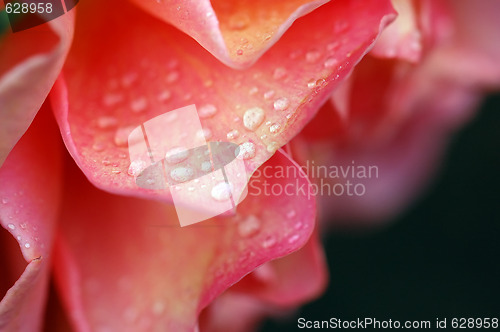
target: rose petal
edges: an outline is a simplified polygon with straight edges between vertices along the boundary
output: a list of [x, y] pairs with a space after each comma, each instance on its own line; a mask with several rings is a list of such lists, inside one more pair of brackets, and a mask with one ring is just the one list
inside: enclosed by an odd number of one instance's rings
[[10, 151], [25, 132], [43, 103], [60, 71], [72, 41], [74, 13], [71, 12], [45, 24], [26, 30], [15, 33], [8, 33], [0, 38], [0, 167]]
[[414, 63], [420, 60], [422, 49], [422, 37], [418, 25], [418, 19], [416, 9], [417, 4], [413, 1], [409, 0], [391, 0], [394, 7], [398, 13], [397, 19], [393, 22], [383, 31], [370, 54], [384, 58], [399, 58]]
[[222, 62], [234, 68], [243, 68], [255, 63], [262, 54], [275, 44], [295, 20], [309, 13], [330, 0], [288, 0], [268, 1], [264, 0], [250, 1], [245, 0], [231, 1], [220, 0], [216, 1], [202, 0], [180, 1], [131, 0], [136, 4], [155, 16], [171, 24], [192, 37]]
[[[292, 307], [301, 305], [315, 298], [324, 292], [328, 280], [325, 260], [321, 244], [318, 235], [314, 234], [305, 246], [298, 251], [285, 257], [266, 263], [247, 276], [230, 289], [234, 292], [243, 292], [266, 303], [283, 307]], [[301, 221], [297, 221], [295, 228], [299, 229], [303, 226]]]
[[[127, 174], [130, 166], [127, 145], [127, 136], [132, 129], [157, 116], [190, 104], [197, 104], [203, 127], [209, 130], [213, 141], [227, 141], [235, 143], [252, 142], [255, 146], [255, 156], [243, 161], [249, 175], [283, 145], [301, 130], [335, 87], [350, 71], [371, 45], [380, 31], [394, 15], [389, 1], [362, 1], [332, 2], [304, 17], [287, 32], [280, 41], [251, 68], [245, 71], [236, 71], [221, 64], [190, 38], [126, 4], [120, 4], [121, 15], [108, 16], [116, 4], [111, 1], [103, 4], [91, 0], [79, 5], [82, 23], [92, 17], [93, 25], [83, 23], [78, 27], [73, 48], [64, 71], [64, 77], [55, 88], [52, 95], [57, 118], [68, 150], [90, 180], [98, 187], [114, 193], [166, 200], [172, 199], [169, 193], [138, 188], [133, 177]], [[254, 107], [261, 107], [264, 119], [256, 119]], [[167, 136], [173, 130], [164, 130], [165, 141], [180, 139]], [[243, 115], [249, 110], [253, 110], [254, 117]]]
[[[341, 118], [333, 103], [327, 103], [296, 139], [292, 141], [295, 158], [308, 168], [309, 173], [316, 171], [312, 177], [320, 187], [324, 185], [330, 190], [318, 196], [327, 219], [332, 219], [337, 225], [344, 222], [346, 226], [357, 226], [360, 222], [369, 223], [386, 221], [402, 210], [414, 197], [424, 189], [437, 168], [443, 151], [452, 133], [470, 119], [478, 100], [478, 92], [459, 81], [450, 81], [446, 79], [447, 74], [440, 72], [431, 59], [426, 59], [417, 69], [402, 62], [379, 60], [367, 57], [357, 67], [352, 76], [349, 115], [348, 121]], [[341, 168], [348, 169], [361, 167], [367, 170], [373, 166], [372, 176], [342, 175], [333, 171]], [[352, 185], [362, 184], [358, 192], [362, 195], [344, 193], [336, 195], [331, 189], [338, 183], [346, 190], [348, 180]], [[327, 175], [318, 176], [318, 168], [328, 166]], [[372, 85], [376, 78], [378, 84]], [[348, 223], [353, 220], [359, 223]]]
[[60, 151], [59, 139], [49, 109], [44, 109], [35, 120], [32, 126], [19, 142], [0, 169], [0, 217], [1, 225], [17, 239], [23, 255], [28, 264], [24, 272], [19, 279], [7, 293], [0, 303], [0, 331], [35, 331], [40, 328], [46, 296], [49, 269], [51, 260], [50, 256], [55, 222], [57, 216], [60, 191], [60, 181], [61, 167], [59, 155]]
[[[306, 243], [311, 233], [315, 219], [314, 197], [299, 193], [290, 197], [269, 195], [254, 191], [263, 189], [264, 181], [271, 186], [309, 187], [309, 182], [300, 169], [283, 154], [277, 153], [267, 164], [271, 169], [260, 178], [256, 177], [251, 184], [248, 198], [238, 207], [236, 216], [229, 218], [219, 218], [183, 228], [178, 227], [172, 206], [138, 199], [118, 197], [98, 190], [80, 176], [78, 170], [73, 169], [66, 180], [68, 193], [63, 209], [63, 223], [56, 250], [57, 257], [55, 266], [59, 289], [77, 330], [86, 331], [103, 329], [107, 327], [122, 331], [193, 331], [199, 312], [224, 290], [255, 268], [267, 261], [287, 254], [298, 249]], [[299, 172], [297, 177], [276, 177], [278, 166], [291, 168]], [[285, 216], [292, 205], [296, 211], [297, 218], [303, 221], [302, 229], [295, 229], [296, 221]]]
[[218, 332], [222, 331], [241, 332], [249, 332], [258, 331], [258, 324], [267, 316], [276, 317], [287, 313], [286, 310], [280, 310], [264, 303], [246, 294], [238, 293], [228, 290], [220, 296], [203, 311], [200, 317], [200, 331], [207, 332]]

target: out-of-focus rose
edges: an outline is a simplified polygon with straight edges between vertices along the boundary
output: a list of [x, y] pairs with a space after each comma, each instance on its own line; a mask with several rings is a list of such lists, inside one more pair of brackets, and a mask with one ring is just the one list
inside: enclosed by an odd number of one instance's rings
[[[333, 95], [309, 124], [292, 142], [297, 160], [305, 163], [357, 169], [355, 173], [337, 178], [321, 175], [314, 179], [318, 185], [326, 183], [332, 186], [339, 182], [338, 191], [346, 189], [344, 195], [318, 195], [324, 219], [332, 221], [334, 225], [348, 227], [385, 222], [404, 208], [420, 192], [424, 189], [436, 171], [444, 149], [453, 133], [474, 115], [482, 96], [500, 87], [500, 69], [497, 64], [500, 58], [499, 25], [496, 15], [500, 12], [500, 5], [494, 1], [392, 1], [400, 15], [383, 33], [372, 50], [355, 69], [353, 73]], [[354, 186], [359, 183], [358, 192], [348, 196], [346, 184], [347, 180]], [[374, 166], [371, 176], [361, 170]]]
[[[380, 148], [389, 146], [404, 125], [413, 128], [416, 139], [408, 149], [418, 160], [422, 137], [421, 123], [430, 117], [425, 113], [413, 118], [420, 108], [429, 105], [438, 119], [450, 119], [445, 111], [451, 102], [461, 105], [471, 85], [480, 87], [486, 77], [461, 81], [460, 90], [449, 84], [440, 84], [442, 76], [453, 82], [455, 77], [437, 75], [428, 96], [424, 88], [435, 73], [431, 68], [436, 51], [456, 40], [459, 14], [429, 0], [415, 13], [416, 4], [394, 3], [402, 16], [383, 33], [371, 56], [363, 58], [396, 14], [389, 0], [286, 1], [108, 1], [86, 0], [73, 12], [34, 29], [0, 37], [0, 222], [21, 247], [22, 259], [13, 239], [3, 240], [7, 259], [0, 283], [5, 294], [0, 304], [0, 330], [29, 331], [40, 329], [51, 266], [58, 292], [73, 329], [80, 331], [187, 331], [250, 330], [261, 316], [299, 305], [319, 294], [325, 285], [326, 275], [321, 249], [315, 231], [316, 207], [310, 181], [289, 154], [279, 149], [295, 137], [291, 150], [301, 162], [321, 156], [322, 161], [332, 163], [331, 145], [344, 145], [344, 160], [386, 156]], [[248, 195], [232, 217], [216, 217], [199, 225], [178, 228], [170, 193], [139, 188], [129, 173], [127, 138], [131, 130], [149, 119], [189, 104], [197, 104], [206, 139], [249, 145], [244, 161], [252, 190], [265, 185], [295, 189], [296, 195]], [[401, 91], [391, 107], [379, 108], [374, 88], [387, 91], [389, 83], [375, 84], [371, 76], [401, 79]], [[237, 325], [224, 318], [238, 308], [245, 311]], [[354, 104], [358, 93], [373, 105], [369, 109]], [[332, 101], [318, 111], [339, 84], [344, 83]], [[55, 117], [70, 159], [60, 142], [51, 110]], [[283, 168], [295, 170], [295, 176], [284, 176], [278, 172]], [[451, 49], [441, 55], [442, 61], [457, 54]], [[444, 106], [436, 102], [437, 93], [446, 95]], [[386, 195], [387, 210], [392, 207], [393, 195]], [[187, 206], [194, 204], [187, 195], [182, 203]], [[261, 165], [272, 171], [254, 173]], [[487, 57], [489, 53], [479, 50], [473, 55]], [[497, 76], [491, 73], [489, 84], [497, 82]], [[399, 162], [397, 149], [390, 155]], [[437, 126], [435, 132], [447, 134]], [[463, 50], [470, 50], [464, 40]]]

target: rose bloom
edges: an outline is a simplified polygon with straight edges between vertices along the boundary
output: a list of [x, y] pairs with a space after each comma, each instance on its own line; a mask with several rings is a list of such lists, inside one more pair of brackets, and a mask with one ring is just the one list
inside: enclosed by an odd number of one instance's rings
[[[227, 1], [85, 0], [67, 14], [34, 28], [15, 33], [4, 31], [0, 37], [0, 207], [2, 262], [0, 316], [0, 331], [253, 331], [262, 317], [282, 314], [319, 296], [329, 280], [317, 229], [350, 225], [366, 225], [388, 221], [420, 192], [435, 171], [450, 134], [470, 119], [484, 93], [500, 87], [499, 4], [496, 0], [357, 0]], [[169, 190], [151, 190], [136, 186], [126, 141], [131, 130], [158, 115], [195, 103], [207, 141], [227, 141], [246, 146], [243, 160], [249, 179], [249, 193], [232, 215], [219, 216], [192, 226], [180, 227]], [[322, 166], [376, 166], [377, 177], [312, 175], [310, 164]], [[317, 189], [322, 185], [344, 185], [345, 180], [363, 181], [363, 194], [322, 195]], [[200, 199], [195, 192], [181, 196], [181, 206], [201, 210], [217, 203]], [[264, 188], [296, 188], [293, 194], [263, 195]], [[164, 128], [166, 138], [183, 133], [180, 125]], [[55, 286], [48, 303], [50, 279]], [[283, 176], [280, 169], [296, 170]]]

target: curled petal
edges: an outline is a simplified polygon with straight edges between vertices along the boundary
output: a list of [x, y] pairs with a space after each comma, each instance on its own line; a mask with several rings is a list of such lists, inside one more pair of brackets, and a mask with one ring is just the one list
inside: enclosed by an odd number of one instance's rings
[[[60, 144], [55, 125], [49, 117], [51, 111], [45, 108], [35, 120], [32, 126], [19, 142], [0, 169], [0, 218], [1, 224], [18, 241], [21, 252], [28, 264], [20, 278], [8, 291], [0, 303], [0, 331], [37, 331], [40, 327], [44, 311], [50, 266], [52, 242], [60, 195], [60, 185], [61, 165], [59, 155], [60, 151]], [[2, 267], [2, 271], [8, 272], [10, 267]]]
[[[315, 222], [315, 206], [314, 197], [299, 193], [291, 197], [266, 195], [262, 191], [266, 182], [268, 186], [309, 187], [310, 183], [298, 167], [280, 152], [275, 155], [267, 164], [270, 168], [267, 173], [253, 179], [248, 197], [237, 209], [237, 214], [230, 218], [217, 218], [183, 228], [178, 227], [173, 206], [149, 201], [111, 195], [97, 189], [89, 183], [74, 169], [70, 172], [67, 182], [68, 195], [63, 208], [63, 224], [57, 241], [55, 270], [60, 292], [76, 329], [82, 331], [95, 330], [109, 326], [120, 331], [194, 331], [200, 311], [226, 289], [258, 266], [272, 259], [286, 255], [302, 247], [308, 240]], [[277, 177], [278, 166], [292, 168], [298, 171], [298, 176]], [[296, 219], [287, 218], [286, 213], [293, 206], [296, 211]], [[294, 226], [299, 218], [304, 224], [300, 230]]]
[[179, 1], [174, 0], [164, 1], [146, 0], [148, 1], [133, 0], [137, 5], [142, 7], [150, 13], [171, 24], [192, 37], [222, 62], [234, 68], [241, 68], [248, 67], [257, 61], [262, 54], [275, 44], [296, 19], [309, 13], [330, 0], [295, 0], [291, 1], [281, 0], [271, 2], [266, 0], [252, 1], [245, 0], [231, 1], [220, 0], [216, 1], [203, 0]]
[[[121, 15], [108, 16], [116, 3], [112, 1], [103, 4], [90, 0], [79, 4], [80, 23], [92, 18], [93, 25], [83, 23], [78, 27], [75, 43], [61, 78], [52, 94], [56, 116], [69, 151], [88, 178], [98, 187], [114, 193], [171, 201], [171, 195], [139, 188], [129, 174], [131, 163], [127, 146], [127, 135], [147, 120], [194, 103], [197, 107], [206, 138], [212, 141], [228, 141], [236, 144], [251, 143], [255, 147], [244, 161], [247, 173], [251, 175], [256, 169], [301, 130], [341, 80], [347, 76], [353, 67], [371, 46], [381, 30], [394, 16], [389, 1], [334, 1], [309, 14], [292, 26], [276, 45], [253, 66], [245, 71], [237, 71], [223, 65], [190, 38], [172, 27], [153, 19], [126, 2], [120, 4]], [[177, 139], [176, 128], [165, 128], [163, 133], [165, 142]]]
[[61, 69], [72, 41], [73, 33], [74, 10], [65, 15], [46, 23], [30, 29], [14, 33], [8, 33], [0, 37], [0, 167], [10, 151], [25, 132], [33, 120], [53, 85]]

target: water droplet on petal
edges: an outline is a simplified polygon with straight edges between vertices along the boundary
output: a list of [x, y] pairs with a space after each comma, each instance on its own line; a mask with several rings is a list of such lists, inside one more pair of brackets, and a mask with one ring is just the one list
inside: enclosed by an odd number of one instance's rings
[[211, 138], [212, 136], [212, 132], [211, 130], [207, 128], [204, 128], [199, 131], [196, 132], [197, 139], [198, 138], [203, 139], [207, 139], [207, 140]]
[[194, 176], [194, 172], [192, 168], [188, 167], [175, 167], [170, 173], [170, 175], [173, 180], [179, 182], [185, 182], [190, 180]]
[[21, 225], [20, 223], [20, 226], [22, 229], [26, 229], [27, 228], [27, 224], [26, 223], [22, 223]]
[[198, 110], [198, 113], [199, 117], [203, 119], [212, 117], [214, 115], [217, 113], [217, 109], [214, 105], [210, 104], [209, 104], [201, 106]]
[[315, 88], [316, 86], [316, 80], [314, 79], [310, 79], [307, 83], [307, 87], [311, 89]]
[[273, 153], [277, 151], [279, 148], [280, 147], [278, 143], [276, 142], [272, 142], [268, 145], [267, 146], [267, 150], [269, 153]]
[[221, 182], [217, 184], [212, 188], [211, 193], [212, 198], [213, 198], [218, 201], [224, 201], [228, 200], [231, 196], [232, 190], [232, 185], [226, 182]]
[[290, 102], [288, 98], [284, 97], [278, 99], [274, 102], [273, 106], [276, 111], [283, 111], [287, 109], [290, 105]]
[[274, 97], [275, 93], [275, 91], [274, 90], [270, 90], [266, 92], [265, 92], [263, 96], [265, 100], [269, 100]]
[[128, 174], [132, 176], [137, 176], [147, 167], [147, 163], [145, 161], [141, 160], [135, 160], [131, 162], [131, 163], [128, 170]]
[[7, 204], [9, 202], [7, 198], [2, 198], [2, 202], [3, 204]]
[[296, 242], [300, 239], [300, 236], [297, 234], [296, 234], [292, 236], [288, 239], [288, 243], [291, 244], [295, 243]]
[[173, 83], [177, 81], [179, 79], [180, 75], [177, 71], [172, 71], [167, 75], [165, 80], [166, 80], [167, 83]]
[[24, 247], [28, 249], [29, 248], [31, 247], [30, 243], [26, 243], [25, 242]]
[[238, 223], [238, 232], [241, 237], [250, 237], [256, 235], [260, 230], [261, 226], [261, 222], [257, 217], [253, 215], [250, 215]]
[[325, 60], [324, 65], [325, 68], [331, 68], [335, 67], [339, 64], [339, 60], [337, 58], [333, 57], [330, 57]]
[[11, 223], [7, 225], [9, 229], [14, 230], [16, 229], [14, 228], [16, 228], [14, 224]]
[[159, 101], [164, 101], [168, 100], [171, 96], [171, 92], [167, 90], [163, 90], [165, 91], [160, 92], [157, 97]]
[[239, 137], [239, 133], [238, 130], [231, 130], [231, 131], [226, 134], [228, 135], [226, 135], [228, 139], [235, 139]]
[[123, 96], [119, 94], [113, 94], [109, 93], [111, 94], [106, 94], [103, 98], [103, 104], [108, 107], [114, 106], [123, 100]]
[[246, 142], [239, 145], [238, 149], [235, 150], [236, 156], [239, 159], [250, 159], [256, 156], [256, 148], [254, 143], [250, 142]]
[[286, 214], [286, 217], [289, 219], [291, 219], [295, 217], [296, 215], [296, 211], [292, 209], [293, 210], [289, 210]]
[[254, 95], [258, 92], [258, 88], [256, 87], [252, 87], [249, 91], [249, 95]]
[[210, 172], [212, 170], [212, 166], [211, 162], [207, 161], [203, 162], [202, 162], [201, 166], [201, 170], [204, 172]]
[[130, 109], [131, 107], [132, 111], [138, 113], [144, 111], [147, 107], [148, 103], [146, 98], [142, 97], [132, 101], [130, 104]]
[[242, 49], [238, 49], [236, 53], [238, 54], [236, 55], [243, 55], [243, 50]]
[[118, 121], [115, 117], [109, 116], [102, 116], [97, 119], [97, 126], [102, 129], [106, 129], [115, 127], [118, 123]]
[[269, 248], [275, 245], [277, 241], [276, 240], [273, 236], [268, 236], [262, 243], [262, 247], [265, 248]]
[[287, 72], [285, 68], [279, 67], [275, 69], [273, 73], [273, 78], [277, 80], [284, 78], [287, 74]]
[[272, 124], [269, 129], [271, 133], [275, 134], [278, 133], [281, 128], [281, 125], [277, 123], [273, 124]]
[[316, 62], [321, 56], [321, 53], [318, 51], [311, 51], [306, 53], [306, 61], [312, 63]]
[[178, 147], [170, 149], [166, 152], [165, 159], [169, 164], [176, 164], [181, 162], [188, 158], [189, 154], [189, 151], [184, 147]]
[[244, 114], [243, 119], [243, 123], [246, 128], [252, 131], [256, 130], [262, 123], [265, 117], [265, 114], [263, 109], [259, 107], [255, 107], [247, 110]]

